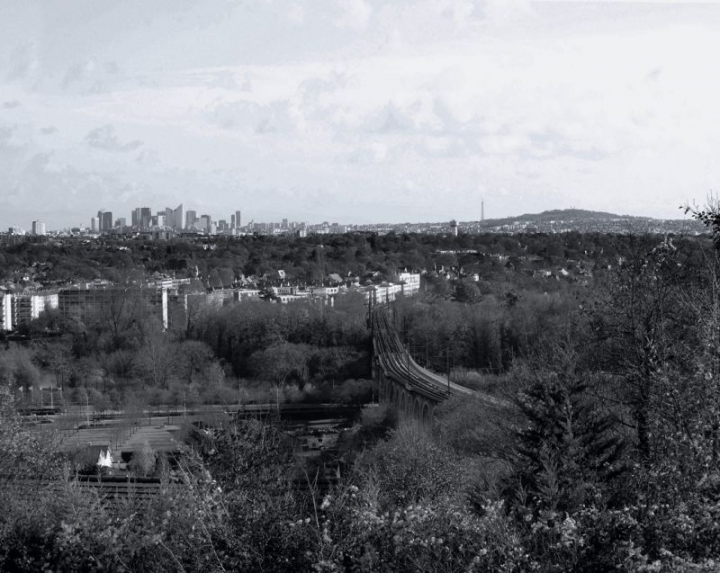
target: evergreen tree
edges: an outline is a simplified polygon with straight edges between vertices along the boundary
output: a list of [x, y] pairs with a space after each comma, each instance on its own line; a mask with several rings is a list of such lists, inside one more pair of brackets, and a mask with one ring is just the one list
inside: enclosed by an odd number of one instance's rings
[[518, 430], [515, 460], [515, 476], [516, 492], [527, 493], [530, 507], [570, 513], [585, 504], [591, 503], [597, 493], [601, 493], [610, 480], [622, 471], [620, 460], [625, 442], [615, 429], [615, 421], [600, 409], [598, 403], [588, 395], [588, 383], [575, 370], [575, 353], [560, 351], [565, 367], [556, 371], [544, 368], [521, 374], [529, 378], [527, 388], [518, 395], [517, 404], [524, 417], [524, 426]]

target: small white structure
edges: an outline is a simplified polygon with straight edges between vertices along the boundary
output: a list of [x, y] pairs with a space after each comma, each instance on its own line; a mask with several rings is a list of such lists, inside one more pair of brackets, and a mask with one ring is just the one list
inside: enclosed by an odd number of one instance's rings
[[111, 468], [113, 464], [112, 452], [109, 444], [101, 444], [95, 445], [91, 443], [73, 452], [72, 457], [75, 465], [79, 470], [84, 472], [91, 471], [102, 468]]
[[109, 468], [112, 467], [113, 461], [112, 456], [112, 452], [109, 446], [100, 446], [98, 458], [97, 465], [101, 467], [105, 467]]

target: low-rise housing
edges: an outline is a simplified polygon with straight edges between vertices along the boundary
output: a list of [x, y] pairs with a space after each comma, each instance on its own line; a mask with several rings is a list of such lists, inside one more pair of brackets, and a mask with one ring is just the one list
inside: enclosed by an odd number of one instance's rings
[[291, 302], [294, 302], [307, 300], [307, 296], [298, 295], [294, 294], [285, 294], [277, 296], [277, 300], [282, 304], [287, 304]]
[[315, 287], [311, 288], [311, 292], [313, 296], [318, 296], [322, 297], [329, 296], [333, 296], [339, 294], [341, 288], [337, 286], [324, 286], [322, 287]]
[[236, 300], [242, 300], [242, 298], [258, 298], [261, 293], [261, 289], [251, 288], [241, 288], [235, 290], [236, 296]]

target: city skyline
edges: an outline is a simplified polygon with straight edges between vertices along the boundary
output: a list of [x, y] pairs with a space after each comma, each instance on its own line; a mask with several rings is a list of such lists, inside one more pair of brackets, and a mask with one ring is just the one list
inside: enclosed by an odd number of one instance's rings
[[30, 0], [0, 9], [0, 229], [41, 219], [56, 228], [76, 226], [101, 205], [128, 215], [137, 204], [164, 205], [181, 196], [200, 213], [224, 213], [239, 203], [258, 220], [278, 220], [291, 214], [299, 220], [357, 223], [447, 220], [469, 214], [480, 219], [480, 200], [484, 197], [488, 218], [569, 206], [662, 218], [678, 217], [681, 204], [703, 200], [720, 178], [715, 152], [720, 141], [720, 110], [714, 101], [720, 82], [707, 63], [707, 54], [720, 52], [720, 4], [713, 2], [568, 2], [517, 0], [354, 0], [304, 5], [288, 0], [250, 6], [230, 0], [107, 3], [73, 0], [56, 5]]
[[[237, 230], [243, 232], [282, 230], [287, 231], [309, 230], [316, 232], [342, 233], [354, 230], [367, 230], [389, 228], [411, 228], [413, 232], [420, 232], [426, 227], [436, 232], [439, 226], [445, 226], [449, 229], [461, 223], [468, 229], [480, 230], [483, 224], [494, 229], [493, 225], [508, 225], [514, 220], [523, 222], [520, 227], [527, 225], [533, 226], [532, 220], [552, 221], [560, 224], [565, 220], [573, 221], [578, 217], [582, 220], [616, 222], [627, 219], [646, 220], [662, 223], [696, 226], [697, 222], [688, 213], [680, 212], [675, 216], [665, 218], [578, 209], [575, 205], [562, 209], [548, 209], [538, 213], [519, 212], [500, 217], [485, 217], [485, 201], [481, 201], [479, 217], [458, 217], [447, 220], [436, 220], [391, 222], [379, 220], [363, 224], [348, 223], [340, 219], [331, 219], [323, 221], [304, 221], [289, 217], [283, 217], [278, 220], [256, 220], [252, 217], [244, 218], [241, 210], [233, 210], [230, 215], [201, 213], [194, 209], [185, 210], [182, 203], [176, 208], [155, 209], [150, 207], [138, 207], [132, 210], [129, 218], [107, 209], [99, 209], [97, 216], [91, 215], [88, 223], [81, 222], [70, 227], [56, 227], [50, 222], [34, 220], [27, 226], [15, 224], [0, 230], [0, 235], [4, 233], [38, 235], [68, 231], [75, 229], [99, 234], [105, 231], [118, 231], [133, 229], [139, 231], [163, 228], [178, 231], [199, 231], [211, 234], [228, 232]], [[182, 225], [174, 224], [167, 214], [178, 210], [186, 216], [181, 215]], [[101, 224], [100, 218], [103, 214], [107, 216], [107, 221], [114, 221], [109, 227]], [[236, 219], [242, 222], [236, 226]], [[207, 226], [213, 224], [212, 229]]]

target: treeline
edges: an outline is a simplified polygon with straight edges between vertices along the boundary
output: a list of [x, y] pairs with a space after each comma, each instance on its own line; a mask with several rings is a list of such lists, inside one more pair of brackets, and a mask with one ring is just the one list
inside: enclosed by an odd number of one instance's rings
[[472, 305], [443, 299], [417, 301], [404, 299], [394, 304], [396, 325], [413, 359], [434, 371], [439, 372], [468, 369], [481, 371], [487, 374], [501, 374], [507, 372], [517, 358], [530, 356], [544, 341], [553, 340], [564, 327], [570, 313], [576, 311], [581, 304], [593, 296], [585, 289], [565, 289], [547, 293], [513, 289], [501, 294], [490, 294], [472, 299]]
[[505, 276], [504, 280], [475, 282], [466, 278], [443, 284], [428, 278], [427, 296], [416, 299], [400, 299], [392, 305], [395, 317], [395, 326], [414, 359], [419, 363], [439, 372], [456, 369], [469, 369], [498, 374], [506, 373], [518, 358], [529, 359], [569, 329], [571, 322], [597, 326], [617, 309], [617, 284], [635, 266], [644, 265], [663, 248], [672, 254], [672, 264], [677, 276], [673, 279], [680, 289], [697, 288], [696, 282], [708, 273], [708, 257], [714, 256], [708, 242], [691, 239], [665, 239], [653, 236], [626, 237], [624, 255], [608, 270], [591, 283], [583, 284], [553, 280], [532, 281]]
[[215, 309], [207, 309], [190, 330], [190, 336], [207, 344], [232, 371], [235, 376], [243, 378], [262, 377], [280, 384], [291, 379], [302, 386], [309, 381], [369, 377], [370, 336], [367, 325], [367, 309], [361, 295], [353, 293], [338, 298], [334, 307], [323, 304], [301, 303], [276, 305], [260, 302], [251, 302]]
[[[175, 240], [170, 242], [120, 239], [106, 236], [94, 241], [68, 238], [41, 243], [27, 242], [3, 246], [0, 252], [0, 279], [21, 281], [28, 275], [45, 284], [62, 284], [79, 280], [107, 279], [114, 280], [131, 272], [174, 274], [179, 277], [198, 276], [204, 279], [209, 287], [229, 286], [239, 275], [261, 277], [282, 269], [295, 280], [317, 283], [332, 273], [362, 277], [375, 275], [389, 280], [404, 269], [417, 270], [462, 269], [468, 275], [479, 273], [486, 280], [500, 280], [507, 271], [514, 273], [563, 266], [571, 269], [582, 266], [599, 272], [617, 264], [618, 258], [632, 255], [633, 241], [630, 235], [586, 234], [573, 232], [564, 234], [533, 234], [515, 235], [481, 234], [453, 236], [390, 233], [382, 236], [365, 233], [308, 237], [304, 238], [259, 236], [228, 238], [221, 237], [190, 241]], [[694, 256], [701, 256], [699, 246], [709, 239], [696, 239]]]
[[[259, 301], [247, 301], [229, 306], [193, 305], [184, 322], [177, 322], [166, 332], [146, 300], [137, 289], [116, 289], [107, 304], [85, 318], [63, 317], [56, 311], [46, 312], [26, 330], [31, 339], [25, 343], [7, 342], [0, 350], [0, 380], [33, 401], [43, 400], [39, 387], [62, 387], [63, 393], [53, 395], [58, 402], [89, 403], [99, 410], [124, 409], [130, 403], [144, 402], [148, 406], [164, 405], [235, 404], [239, 401], [277, 401], [283, 395], [286, 400], [366, 400], [371, 394], [370, 384], [350, 384], [343, 390], [344, 381], [369, 378], [369, 332], [366, 325], [367, 310], [360, 295], [342, 297], [336, 306], [302, 302], [287, 306]], [[49, 331], [57, 335], [44, 336]]]

